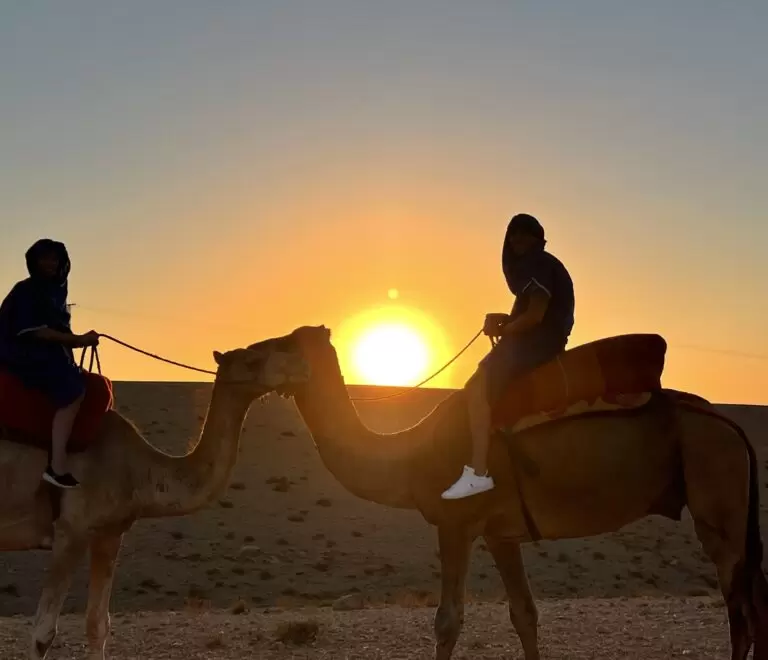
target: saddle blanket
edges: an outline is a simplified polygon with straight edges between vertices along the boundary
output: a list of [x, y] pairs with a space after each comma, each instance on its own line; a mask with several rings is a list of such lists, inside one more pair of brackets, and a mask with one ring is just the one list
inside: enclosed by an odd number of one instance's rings
[[[50, 449], [52, 425], [55, 407], [43, 393], [25, 387], [18, 378], [9, 372], [0, 369], [0, 425], [12, 432], [5, 436], [12, 440], [46, 449]], [[100, 374], [84, 372], [86, 383], [85, 395], [76, 418], [67, 450], [71, 452], [77, 452], [85, 450], [96, 440], [101, 422], [106, 412], [112, 408], [114, 403], [113, 389], [111, 381]]]
[[667, 346], [665, 340], [657, 334], [625, 334], [601, 339], [566, 350], [553, 360], [513, 380], [492, 410], [492, 426], [497, 429], [513, 432], [555, 419], [591, 412], [627, 409], [643, 405], [649, 401], [652, 392], [660, 390]]

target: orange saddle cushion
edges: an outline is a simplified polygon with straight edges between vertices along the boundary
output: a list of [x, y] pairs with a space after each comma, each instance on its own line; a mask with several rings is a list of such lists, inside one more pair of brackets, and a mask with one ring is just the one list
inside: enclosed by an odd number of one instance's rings
[[[27, 388], [15, 375], [0, 369], [0, 425], [18, 432], [11, 437], [21, 442], [46, 449], [50, 449], [52, 424], [55, 408], [45, 395], [40, 392]], [[85, 372], [86, 386], [85, 396], [79, 410], [67, 448], [71, 453], [85, 450], [96, 440], [101, 421], [107, 411], [113, 407], [114, 399], [111, 380], [97, 373]]]
[[667, 347], [665, 340], [657, 334], [626, 334], [598, 340], [566, 350], [557, 358], [513, 380], [492, 409], [492, 423], [495, 428], [509, 428], [528, 415], [565, 409], [582, 400], [590, 404], [600, 398], [607, 402], [621, 395], [656, 391], [660, 389]]

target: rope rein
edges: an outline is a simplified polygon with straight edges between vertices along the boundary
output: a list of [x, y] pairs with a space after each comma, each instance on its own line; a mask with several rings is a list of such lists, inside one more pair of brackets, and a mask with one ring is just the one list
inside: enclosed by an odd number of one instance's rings
[[200, 368], [172, 360], [144, 350], [130, 344], [107, 334], [100, 334], [99, 337], [107, 339], [133, 351], [162, 362], [183, 368], [189, 370], [216, 376], [216, 371]]
[[[352, 398], [351, 401], [379, 401], [399, 397], [419, 388], [432, 380], [445, 370], [465, 352], [469, 349], [484, 331], [480, 329], [472, 338], [456, 355], [438, 370], [419, 383], [400, 392], [379, 397], [361, 398]], [[99, 334], [99, 338], [107, 339], [130, 350], [159, 361], [186, 369], [215, 376], [217, 372], [197, 367], [169, 359], [142, 349], [107, 334]], [[93, 371], [94, 362], [100, 375], [101, 367], [97, 346], [92, 346], [88, 371]], [[84, 368], [86, 354], [89, 347], [84, 347], [80, 356], [80, 367]]]
[[483, 330], [479, 330], [472, 338], [455, 356], [438, 370], [419, 383], [403, 391], [392, 394], [379, 397], [363, 398], [351, 398], [352, 401], [379, 401], [399, 397], [419, 388], [436, 377], [446, 369], [464, 353], [468, 350], [471, 346], [478, 338], [482, 334]]

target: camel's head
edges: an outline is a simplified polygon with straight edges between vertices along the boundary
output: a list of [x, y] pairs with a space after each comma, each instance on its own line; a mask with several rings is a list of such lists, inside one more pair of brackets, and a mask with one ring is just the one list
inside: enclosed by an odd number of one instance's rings
[[266, 342], [245, 348], [232, 350], [225, 353], [214, 351], [213, 355], [218, 367], [216, 375], [216, 382], [239, 388], [249, 393], [255, 398], [274, 391], [279, 391], [290, 386], [307, 381], [310, 375], [309, 363], [299, 350]]
[[268, 350], [284, 352], [290, 355], [297, 355], [307, 362], [311, 375], [303, 379], [296, 379], [282, 387], [276, 388], [281, 395], [290, 396], [298, 394], [305, 389], [306, 385], [313, 383], [320, 385], [327, 379], [338, 380], [342, 379], [335, 350], [330, 340], [331, 333], [329, 329], [324, 326], [302, 326], [287, 335], [271, 339], [249, 346], [249, 350]]

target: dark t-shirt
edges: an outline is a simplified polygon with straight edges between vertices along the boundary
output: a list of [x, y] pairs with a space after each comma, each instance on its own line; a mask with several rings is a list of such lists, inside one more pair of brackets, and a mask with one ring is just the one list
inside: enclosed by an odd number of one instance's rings
[[511, 313], [511, 319], [516, 318], [526, 311], [530, 303], [531, 295], [536, 291], [545, 292], [550, 298], [549, 304], [540, 326], [535, 329], [536, 333], [544, 332], [556, 340], [561, 340], [565, 343], [570, 334], [574, 324], [574, 316], [575, 302], [573, 282], [565, 266], [554, 255], [542, 250], [528, 254], [521, 258], [512, 271], [509, 286], [516, 298]]

